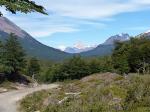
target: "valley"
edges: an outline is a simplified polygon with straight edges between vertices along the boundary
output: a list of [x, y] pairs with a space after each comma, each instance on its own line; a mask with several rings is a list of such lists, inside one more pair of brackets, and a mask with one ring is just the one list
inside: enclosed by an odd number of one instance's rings
[[80, 55], [84, 57], [88, 57], [103, 56], [111, 55], [112, 52], [114, 48], [114, 45], [115, 41], [124, 41], [129, 40], [129, 35], [127, 34], [115, 35], [110, 37], [102, 44], [100, 44], [96, 47], [87, 48], [83, 49], [73, 48], [69, 47], [67, 48], [63, 51], [44, 45], [36, 40], [29, 34], [20, 28], [8, 19], [4, 17], [0, 17], [0, 39], [1, 41], [5, 41], [8, 37], [10, 33], [14, 33], [18, 38], [19, 41], [25, 50], [29, 57], [35, 56], [36, 57], [40, 59], [47, 60], [57, 61], [61, 61], [69, 58], [73, 56], [74, 55]]
[[1, 0], [0, 3], [0, 112], [150, 112], [150, 29], [149, 23], [150, 17], [149, 13], [150, 9], [150, 2], [147, 0], [126, 0], [128, 1], [116, 0], [109, 1], [105, 0], [69, 0], [71, 1], [63, 0], [46, 1], [34, 0]]

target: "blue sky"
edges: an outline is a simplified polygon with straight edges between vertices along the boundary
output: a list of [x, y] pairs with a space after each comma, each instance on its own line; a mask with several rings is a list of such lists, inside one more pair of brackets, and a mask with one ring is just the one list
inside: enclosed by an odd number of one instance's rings
[[117, 34], [123, 33], [127, 33], [133, 36], [146, 31], [150, 29], [150, 0], [43, 0], [35, 0], [37, 4], [40, 4], [44, 6], [49, 15], [48, 16], [36, 13], [26, 14], [28, 15], [17, 13], [17, 15], [13, 15], [7, 12], [3, 9], [1, 9], [6, 17], [7, 17], [19, 26], [30, 34], [36, 39], [41, 42], [49, 46], [57, 48], [63, 48], [69, 46], [91, 46], [96, 45], [102, 43], [110, 36]]

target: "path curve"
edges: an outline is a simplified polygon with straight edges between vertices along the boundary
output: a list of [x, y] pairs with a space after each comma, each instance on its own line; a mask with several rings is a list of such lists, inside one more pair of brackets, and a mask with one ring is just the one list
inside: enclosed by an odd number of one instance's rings
[[18, 112], [17, 109], [17, 102], [23, 98], [27, 95], [37, 91], [50, 89], [55, 88], [59, 87], [58, 86], [57, 84], [50, 84], [48, 85], [41, 85], [37, 87], [32, 88], [28, 88], [20, 90], [15, 90], [13, 91], [0, 94], [0, 112]]

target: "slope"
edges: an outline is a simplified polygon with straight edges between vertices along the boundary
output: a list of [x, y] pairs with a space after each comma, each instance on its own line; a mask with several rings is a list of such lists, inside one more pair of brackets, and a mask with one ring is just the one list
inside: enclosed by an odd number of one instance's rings
[[12, 22], [6, 18], [4, 17], [0, 17], [0, 40], [3, 41], [7, 39], [10, 33], [15, 33], [15, 35], [17, 35], [19, 41], [22, 45], [26, 52], [29, 56], [36, 56], [38, 58], [42, 59], [46, 59], [51, 60], [58, 61], [62, 60], [71, 56], [71, 54], [63, 52], [59, 50], [49, 47], [45, 45], [44, 45], [36, 40], [26, 32], [24, 31]]

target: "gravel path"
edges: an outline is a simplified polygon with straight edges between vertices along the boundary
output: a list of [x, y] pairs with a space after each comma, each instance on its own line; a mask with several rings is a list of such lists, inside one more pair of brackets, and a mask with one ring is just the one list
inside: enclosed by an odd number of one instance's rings
[[33, 88], [28, 88], [20, 90], [17, 90], [5, 93], [1, 93], [0, 96], [0, 112], [18, 112], [17, 109], [17, 102], [23, 98], [27, 95], [37, 91], [48, 89], [50, 89], [58, 87], [58, 85], [56, 84], [52, 84], [48, 85], [41, 85], [37, 87]]

